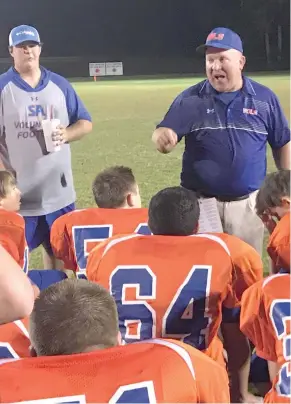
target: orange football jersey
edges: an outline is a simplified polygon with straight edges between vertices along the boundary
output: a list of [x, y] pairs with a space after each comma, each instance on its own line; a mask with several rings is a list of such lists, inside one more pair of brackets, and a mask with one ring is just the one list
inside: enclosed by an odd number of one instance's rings
[[28, 318], [24, 318], [26, 319], [19, 320], [9, 323], [0, 325], [0, 360], [4, 359], [21, 358], [26, 357], [30, 357], [30, 350], [29, 352], [30, 343], [28, 331]]
[[[212, 234], [201, 234], [188, 237], [131, 235], [115, 237], [99, 245], [92, 250], [89, 256], [87, 268], [87, 276], [89, 280], [97, 282], [107, 288], [114, 297], [118, 308], [120, 330], [123, 338], [127, 342], [131, 342], [159, 337], [180, 339], [201, 350], [206, 350], [217, 333], [222, 319], [222, 306], [229, 308], [239, 306], [239, 300], [236, 295], [236, 287], [240, 295], [242, 288], [249, 287], [249, 279], [245, 278], [242, 284], [242, 279], [245, 271], [241, 268], [241, 276], [236, 277], [234, 263], [227, 245], [222, 238]], [[232, 241], [231, 249], [236, 245], [236, 249], [244, 254], [248, 251], [252, 254], [258, 254], [250, 247], [245, 247], [245, 243], [238, 239], [228, 236]], [[253, 282], [262, 278], [262, 263], [256, 275], [251, 278]], [[244, 258], [247, 262], [247, 254]]]
[[270, 236], [269, 241], [267, 248], [268, 253], [274, 263], [277, 270], [283, 269], [289, 271], [290, 271], [290, 213], [287, 213], [278, 223]]
[[262, 260], [260, 256], [255, 249], [235, 236], [224, 233], [211, 233], [224, 241], [228, 247], [233, 264], [234, 268], [234, 272], [233, 287], [235, 291], [237, 299], [241, 302], [242, 294], [247, 288], [263, 278], [263, 264]]
[[226, 359], [223, 344], [219, 336], [215, 336], [212, 340], [209, 345], [203, 352], [208, 356], [221, 365], [221, 366], [226, 367]]
[[291, 370], [290, 366], [291, 354], [291, 329], [290, 325], [291, 317], [290, 286], [290, 274], [276, 274], [268, 277], [252, 286], [243, 294], [241, 310], [241, 329], [246, 336], [254, 343], [257, 355], [267, 360], [275, 362], [281, 367], [278, 376], [273, 382], [273, 387], [266, 397], [267, 402], [290, 402], [291, 394]]
[[4, 364], [0, 366], [0, 402], [8, 403], [13, 402], [37, 400], [57, 397], [59, 402], [94, 403], [152, 403], [156, 402], [171, 403], [209, 403], [213, 402], [222, 403], [229, 403], [228, 378], [225, 369], [197, 350], [182, 343], [162, 340], [153, 340], [146, 342], [115, 347], [84, 354], [31, 358]]
[[57, 219], [53, 224], [51, 231], [51, 243], [55, 256], [65, 263], [65, 268], [77, 271], [85, 271], [89, 252], [100, 242], [114, 235], [138, 232], [142, 234], [150, 234], [147, 224], [148, 218], [148, 211], [146, 208], [134, 209], [112, 209], [90, 208], [89, 209], [77, 210], [66, 214]]
[[3, 209], [0, 209], [0, 243], [27, 274], [28, 268], [28, 249], [25, 236], [25, 223], [23, 217], [15, 212], [7, 211]]

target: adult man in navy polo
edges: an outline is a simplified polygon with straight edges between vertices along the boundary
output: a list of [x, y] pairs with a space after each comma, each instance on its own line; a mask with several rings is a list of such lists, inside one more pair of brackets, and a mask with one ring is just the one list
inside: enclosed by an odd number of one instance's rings
[[256, 193], [265, 177], [267, 163], [266, 152], [267, 142], [271, 146], [277, 169], [290, 168], [290, 132], [288, 124], [276, 95], [268, 88], [242, 75], [246, 59], [243, 54], [242, 42], [239, 36], [229, 29], [220, 27], [213, 30], [208, 36], [205, 44], [196, 49], [205, 53], [207, 79], [183, 91], [173, 102], [164, 118], [153, 133], [152, 139], [160, 153], [169, 153], [184, 136], [185, 146], [181, 178], [181, 185], [200, 193], [202, 197], [216, 197], [225, 233], [236, 235], [251, 245], [260, 253], [262, 252], [263, 235], [264, 229], [261, 221], [257, 216], [254, 209]]

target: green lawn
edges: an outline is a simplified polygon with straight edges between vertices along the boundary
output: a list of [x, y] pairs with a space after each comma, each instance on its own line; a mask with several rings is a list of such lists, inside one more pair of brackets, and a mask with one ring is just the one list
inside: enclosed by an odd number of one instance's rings
[[[162, 155], [156, 151], [151, 141], [151, 135], [156, 125], [162, 118], [174, 97], [184, 89], [201, 80], [200, 78], [131, 80], [88, 82], [77, 82], [73, 85], [92, 115], [94, 123], [94, 132], [83, 140], [72, 145], [73, 165], [75, 184], [77, 195], [77, 206], [81, 208], [92, 206], [93, 202], [91, 195], [91, 183], [96, 173], [110, 165], [121, 164], [132, 167], [139, 182], [144, 205], [147, 206], [150, 197], [161, 188], [179, 184], [179, 178], [183, 145], [181, 144], [170, 155]], [[290, 101], [289, 86], [289, 76], [257, 76], [253, 78], [273, 89], [280, 99], [286, 114], [289, 114]], [[40, 250], [36, 250], [31, 254], [30, 268], [41, 268]], [[275, 170], [272, 158], [269, 155], [269, 171]]]

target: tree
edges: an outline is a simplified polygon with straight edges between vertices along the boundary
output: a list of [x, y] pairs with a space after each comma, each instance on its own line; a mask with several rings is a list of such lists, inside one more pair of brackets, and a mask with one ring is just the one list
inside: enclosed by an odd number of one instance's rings
[[[288, 8], [289, 4], [288, 0], [257, 0], [255, 6], [253, 0], [240, 0], [240, 8], [244, 21], [249, 21], [252, 25], [254, 31], [263, 39], [265, 58], [268, 65], [272, 65], [274, 61], [280, 62], [282, 59], [283, 37], [282, 30], [282, 23], [286, 7]], [[276, 47], [273, 46], [276, 42]], [[274, 39], [276, 34], [276, 40]]]

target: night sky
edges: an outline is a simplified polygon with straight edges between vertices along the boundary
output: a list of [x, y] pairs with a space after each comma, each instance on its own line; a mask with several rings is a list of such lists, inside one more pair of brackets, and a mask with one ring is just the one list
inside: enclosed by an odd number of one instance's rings
[[[258, 11], [252, 11], [252, 4], [260, 7], [260, 1], [267, 5], [267, 0], [198, 0], [49, 0], [0, 0], [0, 58], [8, 58], [7, 44], [10, 29], [19, 24], [33, 24], [39, 31], [44, 44], [43, 56], [84, 56], [97, 55], [105, 60], [122, 60], [127, 57], [136, 58], [148, 58], [154, 61], [164, 57], [182, 59], [192, 57], [195, 47], [204, 41], [209, 31], [216, 26], [226, 26], [238, 32], [242, 37], [245, 47], [245, 53], [254, 64], [265, 59], [263, 28], [263, 18]], [[267, 21], [270, 33], [272, 57], [277, 63], [277, 27], [279, 23], [282, 27], [283, 41], [283, 50], [281, 59], [276, 68], [289, 68], [289, 1], [286, 0], [280, 10], [276, 10], [276, 15], [270, 10], [273, 21]]]

